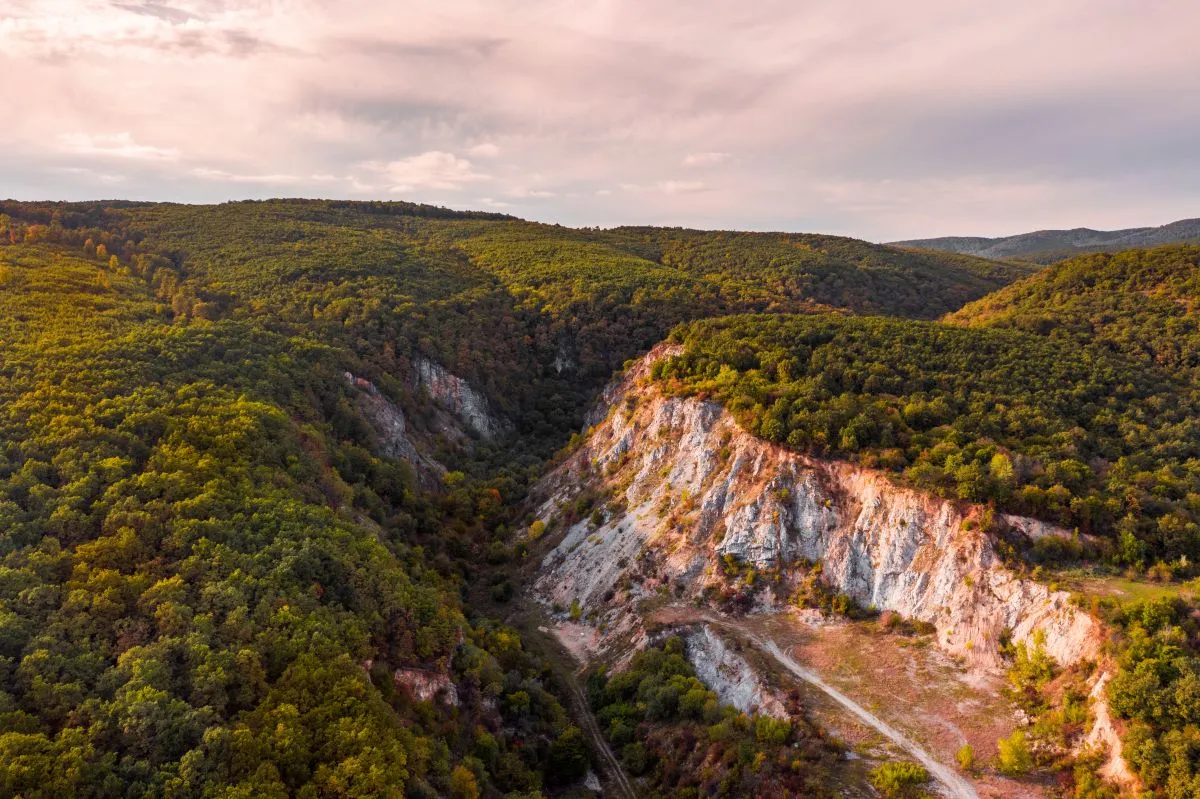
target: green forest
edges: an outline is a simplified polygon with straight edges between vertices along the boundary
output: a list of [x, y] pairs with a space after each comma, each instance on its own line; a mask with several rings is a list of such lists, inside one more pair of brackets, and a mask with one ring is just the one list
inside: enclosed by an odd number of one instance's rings
[[[0, 686], [0, 794], [32, 796], [436, 796], [451, 793], [455, 780], [495, 791], [537, 791], [551, 770], [550, 747], [572, 728], [549, 688], [543, 666], [525, 652], [514, 632], [466, 618], [453, 571], [438, 566], [416, 541], [452, 526], [453, 512], [413, 493], [411, 469], [370, 457], [349, 416], [335, 351], [234, 320], [175, 325], [144, 281], [83, 257], [22, 245], [2, 248], [0, 427]], [[416, 702], [394, 689], [392, 669], [417, 665], [453, 676], [460, 692], [457, 708]], [[519, 707], [503, 700], [515, 693], [528, 697]]]
[[[416, 352], [431, 358], [484, 391], [519, 427], [515, 443], [543, 459], [561, 444], [564, 430], [578, 429], [584, 407], [617, 367], [657, 343], [679, 322], [738, 311], [794, 311], [820, 307], [935, 318], [1027, 274], [1027, 269], [941, 253], [918, 254], [836, 237], [711, 233], [656, 229], [579, 230], [403, 203], [349, 203], [318, 201], [277, 201], [204, 206], [156, 204], [0, 204], [0, 237], [16, 242], [56, 244], [89, 254], [143, 279], [174, 324], [198, 320], [247, 320], [276, 333], [307, 338], [350, 351], [379, 385], [404, 373]], [[509, 452], [493, 468], [521, 461]], [[570, 370], [556, 371], [555, 361], [572, 363]]]
[[958, 499], [980, 502], [1108, 538], [1110, 558], [1143, 567], [1148, 559], [1200, 559], [1200, 388], [1184, 376], [1097, 345], [1000, 328], [980, 328], [874, 317], [812, 315], [742, 316], [693, 323], [672, 333], [686, 351], [656, 364], [653, 373], [671, 391], [712, 397], [726, 405], [747, 429], [768, 440], [800, 450], [852, 459], [866, 466], [892, 470], [912, 485]]
[[1147, 363], [1194, 381], [1200, 365], [1200, 246], [1180, 246], [1079, 257], [1056, 266], [1033, 280], [1020, 282], [969, 304], [946, 318], [950, 322], [971, 327], [1005, 328], [1029, 332], [1059, 340], [1085, 344], [1098, 343], [1137, 362]]
[[813, 728], [768, 716], [750, 716], [720, 702], [716, 694], [701, 683], [684, 655], [684, 640], [674, 636], [635, 655], [628, 669], [610, 677], [602, 669], [592, 673], [588, 683], [589, 699], [613, 745], [618, 747], [626, 767], [635, 775], [649, 775], [655, 789], [671, 796], [830, 797], [829, 777], [839, 751]]
[[[842, 237], [654, 228], [577, 229], [405, 203], [279, 200], [206, 206], [138, 203], [0, 203], [0, 796], [189, 797], [568, 796], [597, 757], [569, 711], [571, 695], [551, 662], [502, 619], [523, 550], [515, 544], [529, 484], [582, 427], [585, 412], [617, 369], [669, 336], [685, 349], [653, 369], [664, 391], [719, 400], [755, 435], [806, 453], [852, 460], [934, 493], [1048, 520], [1097, 537], [1096, 559], [1129, 568], [1200, 562], [1200, 248], [1085, 256], [1046, 268], [881, 246]], [[653, 795], [823, 795], [838, 752], [815, 727], [741, 714], [715, 700], [670, 639], [642, 652], [623, 673], [592, 673], [587, 698], [612, 746]], [[1189, 691], [1196, 664], [1189, 606], [1174, 606], [1151, 619], [1117, 614], [1126, 675], [1113, 682], [1122, 696], [1160, 690], [1162, 713], [1133, 702], [1113, 706], [1131, 721], [1146, 785], [1181, 785], [1200, 758]], [[498, 438], [444, 436], [432, 399], [412, 382], [419, 359], [435, 362], [477, 389], [510, 425]], [[383, 455], [346, 372], [364, 379], [395, 405], [447, 472], [431, 487], [413, 462]], [[403, 686], [421, 678], [442, 687], [424, 700]]]

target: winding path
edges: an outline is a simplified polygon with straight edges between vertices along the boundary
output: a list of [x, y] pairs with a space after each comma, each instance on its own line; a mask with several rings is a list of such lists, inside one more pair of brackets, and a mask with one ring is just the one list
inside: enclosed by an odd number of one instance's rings
[[583, 723], [588, 735], [606, 762], [608, 772], [627, 799], [637, 799], [637, 794], [627, 777], [621, 764], [605, 739], [592, 713], [586, 696], [572, 674], [567, 682], [577, 709], [576, 719]]
[[772, 640], [757, 635], [736, 622], [704, 613], [703, 617], [706, 621], [733, 629], [745, 636], [758, 647], [772, 656], [781, 665], [795, 676], [823, 692], [867, 725], [879, 732], [922, 764], [934, 779], [940, 783], [946, 794], [954, 799], [978, 799], [978, 795], [971, 783], [954, 770], [935, 759], [914, 741], [876, 716], [820, 677], [817, 673], [797, 663]]
[[522, 629], [524, 642], [537, 646], [547, 658], [548, 664], [568, 690], [573, 719], [578, 722], [603, 762], [601, 776], [607, 777], [606, 788], [616, 788], [616, 794], [625, 799], [638, 799], [638, 793], [625, 771], [620, 760], [610, 747], [592, 711], [586, 694], [579, 684], [580, 670], [573, 667], [578, 664], [555, 635], [539, 624], [543, 619], [537, 606], [521, 607], [506, 618], [506, 622]]

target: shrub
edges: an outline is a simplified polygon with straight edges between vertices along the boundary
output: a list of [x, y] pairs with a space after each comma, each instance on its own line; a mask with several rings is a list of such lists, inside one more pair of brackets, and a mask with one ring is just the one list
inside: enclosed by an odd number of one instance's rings
[[550, 745], [546, 769], [547, 780], [552, 784], [567, 784], [582, 778], [588, 770], [589, 762], [586, 745], [583, 734], [578, 727], [571, 726]]
[[759, 716], [755, 724], [755, 734], [758, 742], [775, 745], [781, 745], [787, 741], [792, 731], [792, 726], [790, 721], [776, 719], [769, 716]]
[[928, 795], [923, 789], [924, 785], [930, 781], [930, 776], [924, 767], [914, 763], [904, 762], [893, 762], [883, 764], [872, 771], [870, 778], [871, 783], [885, 799], [917, 799]]
[[1016, 730], [1009, 738], [997, 740], [999, 770], [1006, 775], [1015, 776], [1023, 775], [1029, 772], [1033, 766], [1031, 751], [1024, 731]]
[[621, 757], [631, 774], [635, 776], [641, 776], [647, 772], [651, 763], [651, 758], [644, 745], [639, 742], [634, 742], [622, 747]]
[[451, 796], [455, 799], [478, 799], [480, 794], [475, 775], [463, 765], [458, 765], [452, 772], [450, 778], [450, 786]]

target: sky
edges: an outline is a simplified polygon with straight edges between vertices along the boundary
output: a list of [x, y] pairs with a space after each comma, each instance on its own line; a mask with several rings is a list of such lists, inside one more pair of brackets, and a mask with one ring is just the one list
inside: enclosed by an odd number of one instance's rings
[[8, 111], [0, 127], [0, 196], [21, 199], [134, 199], [202, 202], [293, 196], [417, 201], [573, 225], [655, 224], [836, 233], [879, 241], [940, 235], [1002, 235], [1053, 227], [1115, 228], [1159, 224], [1200, 214], [1200, 4], [1192, 0], [905, 0], [190, 0], [4, 0], [0, 5], [0, 73], [6, 77]]

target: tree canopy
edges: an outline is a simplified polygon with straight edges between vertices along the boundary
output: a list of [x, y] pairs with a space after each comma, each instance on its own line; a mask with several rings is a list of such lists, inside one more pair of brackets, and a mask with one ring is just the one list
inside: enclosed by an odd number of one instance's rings
[[921, 321], [815, 315], [742, 316], [692, 323], [673, 332], [685, 351], [656, 365], [653, 374], [671, 391], [712, 397], [725, 404], [751, 433], [797, 449], [850, 458], [865, 465], [892, 470], [916, 486], [959, 499], [985, 503], [1112, 538], [1114, 558], [1139, 564], [1151, 556], [1200, 558], [1200, 388], [1146, 359], [1132, 358], [1103, 345], [1000, 328], [968, 328]]
[[[0, 203], [0, 794], [31, 796], [505, 796], [558, 790], [587, 772], [587, 747], [556, 697], [556, 678], [514, 631], [485, 618], [469, 603], [481, 575], [500, 573], [481, 593], [502, 604], [514, 591], [500, 567], [524, 552], [511, 538], [528, 482], [581, 425], [586, 408], [615, 369], [672, 333], [685, 351], [654, 370], [666, 390], [719, 399], [754, 433], [779, 444], [875, 465], [931, 491], [1034, 515], [1107, 537], [1109, 558], [1132, 566], [1163, 558], [1200, 558], [1200, 478], [1196, 248], [1086, 257], [1030, 276], [1032, 268], [943, 253], [916, 252], [830, 236], [645, 228], [582, 230], [412, 204], [283, 200], [206, 206], [136, 203]], [[815, 730], [722, 709], [670, 641], [635, 658], [628, 673], [593, 679], [592, 700], [628, 768], [662, 792], [787, 790], [819, 795], [833, 757]], [[413, 374], [425, 359], [466, 380], [512, 425], [493, 440], [454, 437]], [[440, 486], [422, 484], [411, 463], [381, 454], [347, 371], [401, 409], [413, 435], [450, 469]], [[1187, 676], [1157, 643], [1127, 656], [1127, 672], [1158, 668], [1161, 703]], [[1183, 716], [1166, 723], [1115, 702], [1158, 747], [1174, 747]], [[1149, 775], [1175, 752], [1144, 758]], [[1147, 692], [1123, 676], [1121, 695]], [[1164, 642], [1173, 626], [1142, 627]], [[703, 752], [724, 765], [706, 771]]]

